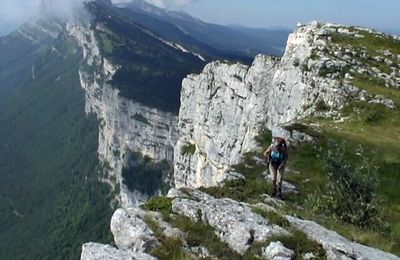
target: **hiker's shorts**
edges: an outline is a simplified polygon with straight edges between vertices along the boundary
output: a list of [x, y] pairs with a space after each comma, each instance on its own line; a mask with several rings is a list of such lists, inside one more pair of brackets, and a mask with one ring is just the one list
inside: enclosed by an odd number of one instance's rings
[[271, 164], [270, 162], [269, 167], [270, 174], [272, 181], [276, 181], [279, 186], [282, 184], [284, 175], [285, 167], [282, 167], [282, 168], [278, 170], [277, 167], [276, 168], [272, 162]]

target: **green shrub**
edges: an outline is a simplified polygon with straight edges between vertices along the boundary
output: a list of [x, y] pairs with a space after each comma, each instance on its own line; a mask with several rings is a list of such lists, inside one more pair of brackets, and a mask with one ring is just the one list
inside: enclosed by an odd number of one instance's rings
[[261, 130], [259, 134], [255, 139], [258, 144], [258, 146], [264, 149], [266, 149], [271, 143], [272, 138], [272, 134], [271, 130], [265, 128]]
[[339, 144], [329, 141], [327, 152], [323, 155], [324, 165], [324, 171], [327, 176], [327, 181], [324, 194], [316, 193], [311, 196], [309, 201], [313, 209], [327, 216], [331, 216], [338, 220], [353, 224], [363, 228], [370, 227], [376, 227], [376, 225], [383, 223], [380, 217], [380, 208], [376, 197], [375, 190], [377, 186], [377, 168], [373, 166], [373, 160], [365, 155], [362, 149], [360, 148], [359, 154], [363, 160], [358, 168], [351, 165], [346, 157], [344, 144]]
[[362, 122], [368, 125], [379, 125], [383, 123], [389, 118], [390, 112], [388, 108], [381, 104], [372, 104], [365, 102], [361, 102], [353, 101], [348, 104], [348, 105], [344, 107], [342, 111], [344, 115], [354, 115], [354, 111], [358, 112], [357, 113], [357, 115], [361, 120]]
[[190, 144], [187, 144], [183, 146], [182, 147], [181, 154], [184, 155], [193, 155], [195, 153], [196, 149], [196, 148], [195, 144], [194, 144], [188, 143]]
[[184, 260], [193, 259], [186, 253], [183, 247], [183, 243], [181, 239], [176, 237], [169, 237], [163, 236], [160, 240], [160, 245], [151, 251], [151, 254], [156, 257], [160, 259], [165, 259]]
[[306, 234], [298, 230], [292, 228], [291, 235], [285, 236], [278, 236], [270, 239], [270, 241], [280, 241], [286, 247], [294, 251], [294, 259], [303, 259], [303, 254], [312, 252], [316, 257], [312, 259], [326, 259], [325, 252], [321, 245], [314, 241], [309, 239]]
[[266, 179], [262, 178], [256, 179], [241, 179], [233, 180], [225, 182], [223, 187], [218, 187], [200, 188], [200, 190], [209, 194], [217, 198], [231, 198], [231, 199], [243, 202], [254, 203], [262, 201], [262, 195], [270, 192], [270, 185]]
[[172, 213], [172, 201], [173, 199], [165, 197], [153, 197], [145, 204], [141, 207], [148, 210], [160, 212], [163, 215], [164, 219], [168, 219], [170, 214]]
[[319, 55], [316, 53], [318, 52], [317, 49], [312, 49], [310, 57], [311, 60], [318, 60], [319, 59]]
[[316, 242], [309, 239], [306, 234], [295, 228], [291, 226], [289, 222], [282, 216], [278, 213], [270, 211], [265, 210], [260, 208], [254, 208], [253, 212], [262, 216], [267, 219], [270, 223], [278, 225], [284, 228], [289, 231], [290, 235], [275, 236], [262, 243], [256, 243], [245, 253], [244, 259], [255, 259], [254, 256], [261, 254], [261, 248], [268, 246], [270, 242], [275, 241], [281, 241], [285, 247], [292, 249], [294, 252], [294, 259], [302, 259], [303, 254], [312, 252], [315, 255], [316, 259], [325, 259], [325, 252], [321, 245]]
[[188, 260], [194, 259], [185, 252], [183, 243], [181, 239], [177, 237], [169, 237], [165, 236], [160, 226], [156, 220], [149, 216], [146, 216], [144, 220], [146, 223], [154, 233], [157, 239], [160, 243], [148, 253], [160, 259]]
[[324, 111], [328, 111], [330, 108], [325, 102], [324, 100], [320, 99], [316, 104], [316, 111], [322, 112]]
[[282, 227], [287, 227], [290, 225], [288, 221], [278, 213], [272, 211], [268, 211], [260, 208], [253, 208], [253, 212], [259, 215], [260, 215], [269, 221], [269, 223], [275, 224]]
[[113, 154], [115, 157], [119, 157], [120, 155], [120, 150], [116, 149], [114, 151], [113, 149]]
[[304, 72], [310, 71], [310, 69], [307, 63], [303, 63], [302, 66], [302, 70], [303, 72], [306, 71]]
[[312, 137], [320, 139], [322, 134], [316, 130], [311, 127], [301, 123], [293, 123], [293, 124], [286, 126], [282, 127], [286, 130], [291, 132], [296, 131], [306, 134]]
[[328, 67], [324, 66], [323, 67], [322, 66], [318, 72], [318, 76], [326, 78], [328, 74], [332, 74], [341, 70], [337, 69], [339, 68], [334, 67], [326, 68]]

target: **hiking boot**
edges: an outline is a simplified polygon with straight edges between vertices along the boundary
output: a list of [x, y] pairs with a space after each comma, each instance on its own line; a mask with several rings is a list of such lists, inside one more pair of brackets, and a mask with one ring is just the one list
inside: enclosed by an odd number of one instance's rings
[[276, 181], [273, 181], [272, 184], [272, 189], [271, 196], [274, 197], [276, 196], [277, 192], [277, 186]]
[[277, 193], [277, 197], [281, 200], [283, 200], [284, 199], [282, 193], [281, 187], [279, 187]]

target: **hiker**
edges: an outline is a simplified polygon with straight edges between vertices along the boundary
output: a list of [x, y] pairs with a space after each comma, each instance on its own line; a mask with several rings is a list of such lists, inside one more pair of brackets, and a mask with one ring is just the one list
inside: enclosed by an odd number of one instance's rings
[[285, 168], [288, 157], [287, 150], [287, 145], [285, 139], [281, 137], [274, 137], [270, 146], [264, 151], [264, 156], [269, 164], [269, 170], [271, 175], [272, 183], [272, 187], [273, 189], [271, 194], [274, 198], [276, 195], [279, 199], [283, 199], [282, 192], [282, 185], [284, 173]]

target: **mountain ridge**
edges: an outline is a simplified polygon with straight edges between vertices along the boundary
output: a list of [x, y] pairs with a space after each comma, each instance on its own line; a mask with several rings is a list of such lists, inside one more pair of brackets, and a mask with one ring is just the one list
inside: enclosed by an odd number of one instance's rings
[[[311, 250], [314, 256], [321, 254], [329, 259], [348, 257], [359, 259], [375, 256], [390, 259], [399, 259], [395, 255], [355, 243], [311, 221], [305, 221], [284, 215], [286, 202], [277, 201], [266, 194], [268, 182], [260, 156], [259, 138], [268, 143], [272, 135], [261, 136], [264, 127], [271, 129], [273, 134], [286, 137], [293, 150], [292, 160], [299, 164], [296, 144], [302, 146], [312, 145], [323, 132], [334, 129], [328, 122], [335, 124], [352, 124], [353, 120], [359, 122], [363, 110], [345, 111], [349, 105], [357, 104], [390, 114], [387, 122], [394, 125], [386, 128], [393, 134], [398, 128], [395, 117], [398, 113], [397, 84], [398, 72], [394, 60], [398, 59], [398, 42], [392, 37], [364, 28], [314, 22], [310, 24], [300, 24], [297, 30], [290, 35], [285, 55], [281, 59], [259, 54], [251, 66], [223, 61], [212, 62], [205, 67], [202, 73], [189, 75], [183, 82], [182, 103], [179, 115], [179, 139], [174, 152], [174, 174], [175, 186], [181, 190], [172, 189], [167, 197], [156, 198], [143, 205], [145, 209], [159, 211], [159, 213], [149, 212], [132, 205], [119, 209], [112, 218], [111, 225], [118, 249], [114, 253], [131, 252], [133, 257], [138, 253], [151, 253], [160, 258], [167, 257], [166, 247], [176, 239], [178, 253], [188, 257], [226, 257], [233, 252], [222, 254], [205, 241], [214, 234], [232, 250], [241, 255], [251, 254], [261, 255], [261, 248], [246, 242], [252, 239], [263, 244], [262, 256], [267, 259], [271, 253], [267, 247], [280, 239], [274, 236], [270, 222], [286, 228], [300, 238], [304, 235], [314, 242], [301, 241], [306, 244], [317, 243]], [[266, 226], [253, 226], [253, 222], [245, 220], [256, 218], [249, 213], [244, 217], [236, 212], [235, 207], [243, 208], [250, 207], [267, 220]], [[385, 83], [394, 96], [380, 93], [375, 89], [359, 84], [360, 73], [369, 76], [373, 85], [376, 79], [381, 79], [379, 89], [385, 91]], [[210, 226], [205, 239], [191, 244], [192, 226], [200, 229], [203, 222]], [[99, 252], [103, 245], [95, 244], [85, 244], [81, 259], [88, 259]], [[290, 183], [285, 183], [284, 189], [288, 196], [298, 196], [305, 201], [303, 192]], [[314, 182], [313, 174], [323, 174], [306, 168], [304, 173]], [[388, 57], [387, 66], [374, 67], [384, 56]], [[310, 129], [303, 120], [316, 120], [319, 124]], [[372, 124], [367, 117], [364, 127], [377, 132]], [[298, 180], [295, 169], [290, 168], [290, 180]], [[303, 256], [298, 253], [289, 253], [286, 259]], [[290, 250], [300, 250], [286, 241], [285, 246], [290, 246]], [[394, 220], [397, 213], [394, 207], [390, 222]], [[238, 219], [242, 219], [244, 223], [229, 225]], [[173, 228], [179, 228], [188, 235], [182, 235]], [[158, 241], [161, 245], [153, 247], [151, 241]], [[379, 45], [369, 45], [370, 41], [379, 41]], [[393, 144], [393, 150], [399, 150], [398, 144]], [[240, 228], [243, 232], [235, 233], [234, 228]], [[396, 176], [386, 176], [394, 181]], [[315, 234], [325, 234], [323, 239]], [[363, 63], [363, 59], [369, 60], [369, 64]], [[303, 188], [304, 183], [296, 182]], [[288, 229], [286, 222], [292, 223]], [[327, 134], [333, 136], [340, 132]], [[384, 166], [388, 162], [383, 158]], [[287, 249], [280, 247], [287, 254]]]
[[[266, 191], [267, 180], [262, 176], [252, 179], [243, 172], [249, 168], [263, 170], [262, 159], [245, 157], [254, 149], [261, 149], [256, 141], [265, 126], [273, 129], [275, 134], [284, 135], [292, 145], [312, 141], [324, 131], [343, 129], [329, 134], [354, 137], [352, 130], [356, 126], [378, 134], [383, 128], [395, 137], [397, 125], [395, 120], [400, 102], [397, 91], [399, 72], [395, 64], [399, 58], [398, 42], [388, 36], [365, 29], [316, 23], [301, 25], [290, 39], [286, 56], [280, 58], [258, 55], [252, 65], [240, 64], [228, 60], [231, 56], [206, 45], [192, 46], [200, 42], [190, 37], [181, 39], [182, 31], [172, 23], [166, 23], [166, 28], [174, 28], [178, 38], [168, 38], [136, 21], [129, 10], [122, 11], [110, 5], [110, 1], [86, 3], [94, 19], [80, 19], [63, 23], [55, 39], [49, 34], [43, 38], [44, 45], [31, 45], [33, 38], [23, 30], [15, 33], [25, 41], [12, 47], [40, 50], [36, 56], [28, 56], [23, 67], [0, 71], [1, 87], [10, 98], [0, 95], [0, 106], [13, 109], [3, 115], [4, 137], [10, 136], [5, 142], [12, 148], [14, 140], [33, 140], [30, 146], [44, 149], [26, 157], [20, 144], [15, 154], [36, 164], [39, 172], [47, 172], [39, 167], [53, 164], [44, 162], [41, 157], [60, 158], [60, 168], [55, 168], [53, 175], [37, 175], [35, 184], [42, 182], [50, 185], [39, 189], [56, 191], [59, 183], [65, 184], [62, 195], [58, 218], [65, 215], [64, 225], [76, 230], [83, 226], [100, 235], [98, 242], [107, 243], [109, 205], [123, 208], [116, 211], [112, 220], [112, 229], [119, 248], [94, 244], [85, 244], [81, 258], [111, 257], [113, 253], [122, 257], [148, 257], [144, 254], [136, 255], [137, 251], [147, 253], [153, 247], [143, 248], [157, 243], [164, 247], [169, 233], [178, 245], [184, 243], [174, 225], [183, 229], [197, 226], [184, 217], [192, 218], [199, 224], [222, 214], [205, 207], [197, 208], [209, 198], [216, 206], [220, 202], [234, 208], [245, 208], [248, 215], [249, 199], [259, 199]], [[240, 248], [251, 248], [245, 254], [261, 254], [256, 247], [243, 245], [252, 239], [251, 230], [254, 223], [244, 224], [245, 236], [218, 236], [220, 231], [226, 234], [224, 218], [220, 223], [212, 222], [214, 227], [200, 226], [214, 243], [222, 239], [229, 244], [240, 243]], [[205, 192], [182, 190], [171, 190], [172, 195], [146, 207], [152, 210], [164, 211], [180, 221], [168, 222], [158, 213], [140, 210], [137, 206], [162, 189], [162, 181], [185, 187], [208, 186]], [[383, 177], [393, 204], [397, 201], [395, 186], [397, 139], [382, 137], [382, 143], [390, 150], [389, 159], [385, 158], [380, 162], [389, 173]], [[50, 227], [56, 231], [50, 238], [57, 242], [57, 249], [68, 243], [62, 250], [50, 252], [44, 250], [45, 245], [36, 248], [35, 255], [40, 258], [41, 253], [60, 258], [79, 254], [74, 238], [61, 236], [63, 229], [54, 224]], [[260, 242], [268, 236], [268, 222], [288, 223], [279, 216], [269, 216], [263, 208], [281, 210], [274, 199], [269, 205], [263, 198], [261, 208], [256, 213], [256, 219], [263, 218], [262, 235], [257, 234], [256, 240]], [[210, 244], [194, 239], [189, 246], [192, 257], [205, 256], [208, 249], [214, 250]], [[318, 243], [329, 253], [335, 254], [344, 253], [337, 246], [333, 248], [323, 241], [316, 243], [306, 240], [308, 245], [314, 245], [315, 254], [321, 253]], [[1, 208], [13, 222], [18, 215], [9, 210], [10, 203], [0, 198]], [[287, 177], [300, 187], [300, 199], [303, 194], [301, 188], [309, 189], [294, 174]], [[128, 177], [143, 186], [142, 192], [133, 190], [127, 184]], [[67, 132], [64, 139], [47, 146], [46, 131], [50, 140], [57, 140], [57, 132]], [[384, 249], [396, 251], [396, 243], [390, 240]], [[29, 216], [21, 208], [22, 202], [14, 205], [20, 215]], [[166, 161], [170, 168], [160, 170], [156, 163]], [[184, 167], [172, 175], [173, 160], [176, 164]], [[32, 248], [27, 247], [16, 258], [24, 258]], [[145, 178], [155, 172], [157, 180], [149, 183]], [[30, 118], [33, 122], [24, 126], [20, 122], [21, 118]], [[76, 208], [83, 216], [68, 212], [68, 206]], [[89, 218], [97, 212], [104, 212], [100, 220]], [[392, 205], [389, 220], [395, 219], [397, 212]], [[201, 70], [205, 62], [215, 58], [223, 60], [213, 62]], [[253, 193], [246, 194], [248, 186], [260, 189]], [[80, 158], [79, 149], [84, 150], [89, 159]], [[234, 54], [235, 59], [249, 63], [243, 56]], [[65, 77], [67, 70], [73, 76], [70, 83]], [[160, 76], [159, 81], [149, 84], [154, 75]], [[304, 173], [314, 183], [312, 176], [305, 168]], [[188, 74], [183, 85], [183, 92], [179, 81]], [[12, 155], [7, 148], [2, 147], [2, 153]], [[109, 183], [110, 191], [98, 182]], [[80, 185], [88, 183], [87, 194]], [[283, 217], [301, 225], [305, 222]], [[67, 147], [70, 154], [64, 155], [62, 147]], [[11, 168], [3, 168], [2, 171], [19, 172]], [[221, 193], [236, 200], [222, 199]], [[307, 228], [322, 230], [311, 223]], [[19, 194], [24, 194], [24, 185], [20, 185]], [[146, 17], [142, 18], [151, 24], [155, 21]], [[67, 204], [82, 199], [85, 203]], [[10, 38], [0, 38], [3, 45]], [[94, 233], [87, 240], [98, 239]], [[249, 165], [234, 166], [243, 161]], [[212, 254], [224, 255], [216, 249]], [[178, 74], [175, 68], [185, 68]], [[9, 258], [11, 253], [1, 249]], [[70, 111], [75, 119], [66, 116]], [[70, 187], [76, 194], [67, 193]], [[358, 138], [365, 138], [360, 130]], [[293, 162], [300, 155], [294, 153]], [[213, 187], [224, 183], [228, 186]], [[278, 127], [274, 124], [289, 124]], [[234, 243], [226, 239], [239, 240]]]

